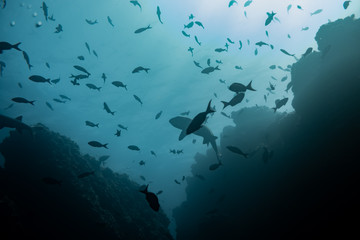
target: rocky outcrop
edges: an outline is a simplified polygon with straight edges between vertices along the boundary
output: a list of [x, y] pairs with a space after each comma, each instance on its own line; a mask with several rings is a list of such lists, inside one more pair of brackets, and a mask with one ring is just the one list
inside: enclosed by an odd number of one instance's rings
[[[32, 128], [33, 134], [11, 131], [10, 136], [1, 143], [0, 150], [6, 161], [4, 169], [0, 169], [0, 185], [1, 239], [63, 239], [173, 239], [167, 229], [169, 221], [163, 212], [154, 212], [149, 206], [145, 199], [145, 195], [139, 192], [139, 185], [129, 180], [128, 175], [115, 173], [109, 169], [101, 167], [99, 161], [88, 155], [81, 155], [78, 146], [74, 142], [67, 138], [51, 131], [41, 124]], [[59, 180], [61, 184], [50, 185], [41, 180], [45, 177], [49, 177]], [[78, 179], [78, 175], [89, 171], [95, 171], [94, 175]]]
[[[358, 46], [360, 39], [360, 21], [351, 17], [321, 26], [316, 36], [319, 46], [319, 52], [314, 52], [300, 59], [292, 68], [292, 75], [294, 98], [292, 102], [295, 112], [287, 114], [276, 113], [265, 107], [246, 108], [232, 114], [236, 126], [224, 128], [220, 141], [223, 165], [214, 171], [209, 171], [209, 166], [217, 161], [211, 152], [195, 156], [196, 163], [192, 167], [193, 178], [188, 178], [187, 200], [173, 212], [177, 223], [177, 236], [179, 240], [207, 239], [311, 239], [328, 237], [339, 238], [359, 238], [357, 217], [360, 212], [358, 205], [360, 193], [358, 186], [360, 166], [358, 149], [360, 130], [360, 67], [360, 50]], [[248, 159], [231, 152], [225, 147], [230, 145], [236, 146], [249, 155]]]

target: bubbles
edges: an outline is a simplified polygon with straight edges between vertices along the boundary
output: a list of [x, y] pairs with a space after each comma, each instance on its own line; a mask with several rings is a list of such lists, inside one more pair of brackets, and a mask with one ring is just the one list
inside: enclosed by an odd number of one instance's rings
[[42, 22], [40, 21], [38, 21], [35, 26], [38, 28], [42, 26]]
[[38, 15], [37, 11], [36, 13], [35, 11], [32, 15], [33, 17], [37, 17]]
[[11, 27], [15, 26], [16, 22], [15, 24], [15, 21], [11, 21], [10, 24]]

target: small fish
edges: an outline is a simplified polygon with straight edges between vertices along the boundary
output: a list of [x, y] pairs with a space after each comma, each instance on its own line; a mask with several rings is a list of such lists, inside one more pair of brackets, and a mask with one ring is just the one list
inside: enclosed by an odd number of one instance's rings
[[117, 87], [121, 87], [125, 88], [126, 91], [127, 89], [127, 85], [126, 85], [120, 81], [113, 81], [112, 84]]
[[145, 31], [152, 28], [150, 25], [150, 24], [146, 27], [140, 28], [134, 31], [136, 32], [133, 33], [137, 34]]
[[244, 7], [248, 7], [252, 2], [252, 0], [249, 0], [244, 3]]
[[197, 43], [197, 44], [201, 46], [201, 41], [200, 43], [197, 37], [198, 36], [195, 36], [195, 40]]
[[227, 42], [226, 42], [224, 46], [225, 46], [225, 47], [228, 52], [228, 48], [229, 46]]
[[304, 27], [303, 26], [302, 31], [306, 31], [310, 28], [308, 27]]
[[289, 12], [292, 6], [292, 4], [291, 4], [287, 6], [287, 12], [289, 15]]
[[195, 21], [195, 24], [203, 28], [204, 30], [204, 27], [202, 23], [198, 21]]
[[151, 150], [150, 153], [156, 157], [157, 157], [156, 153], [155, 152]]
[[50, 69], [50, 66], [48, 62], [45, 63], [45, 64], [48, 69]]
[[114, 25], [111, 18], [108, 16], [107, 17], [108, 22], [113, 28], [114, 26]]
[[270, 47], [273, 51], [274, 47], [274, 46], [270, 44]]
[[260, 47], [262, 47], [264, 45], [268, 46], [270, 45], [262, 41], [260, 41], [254, 44]]
[[144, 164], [145, 166], [145, 161], [141, 160], [139, 163], [139, 165], [143, 166]]
[[66, 103], [66, 101], [63, 101], [59, 99], [55, 98], [52, 100], [59, 103]]
[[276, 65], [273, 65], [269, 66], [269, 68], [273, 70], [276, 69]]
[[32, 66], [33, 67], [30, 63], [30, 60], [28, 54], [24, 51], [22, 51], [23, 55], [24, 58], [28, 66], [28, 67], [30, 71]]
[[128, 149], [135, 151], [140, 151], [140, 148], [138, 146], [134, 145], [130, 145], [129, 144]]
[[309, 54], [313, 51], [313, 48], [311, 47], [310, 46], [302, 56], [303, 57], [307, 56]]
[[157, 192], [156, 195], [159, 195], [163, 193], [163, 190], [161, 190]]
[[193, 27], [194, 23], [192, 20], [190, 23], [186, 24], [184, 24], [184, 29], [187, 28], [189, 29]]
[[310, 17], [311, 16], [318, 14], [322, 12], [322, 9], [319, 9], [317, 10], [312, 13], [310, 13]]
[[42, 7], [39, 7], [43, 9], [44, 16], [47, 22], [48, 18], [48, 8], [45, 2], [43, 2], [42, 5]]
[[344, 1], [343, 6], [345, 10], [347, 9], [351, 1]]
[[135, 98], [136, 102], [137, 100], [142, 106], [143, 103], [139, 97], [135, 95], [132, 96]]
[[145, 71], [147, 74], [148, 72], [150, 69], [151, 68], [145, 68], [141, 66], [137, 67], [131, 72], [133, 73], [137, 73], [141, 71]]
[[227, 146], [226, 148], [230, 151], [237, 154], [244, 156], [246, 159], [247, 157], [249, 155], [243, 152], [238, 148], [234, 146]]
[[52, 106], [49, 102], [46, 102], [47, 107], [53, 111], [54, 111], [53, 107]]
[[110, 115], [114, 115], [115, 111], [113, 112], [111, 111], [106, 102], [104, 102], [103, 106], [104, 104], [104, 108], [106, 112], [112, 114]]
[[68, 97], [64, 95], [60, 94], [60, 96], [59, 94], [60, 98], [65, 99], [70, 101], [72, 100]]
[[242, 70], [244, 69], [240, 66], [235, 66], [235, 69]]
[[182, 31], [182, 34], [186, 37], [190, 37], [190, 34], [188, 34], [184, 31]]
[[53, 33], [59, 33], [63, 31], [62, 25], [61, 24], [57, 24], [59, 25], [57, 26], [55, 32]]
[[272, 12], [271, 13], [267, 12], [267, 16], [268, 16], [265, 22], [265, 26], [269, 25], [273, 19], [276, 13]]
[[114, 135], [118, 137], [122, 136], [121, 135], [121, 130], [116, 130], [116, 133]]
[[207, 60], [207, 64], [209, 67], [211, 62], [210, 58]]
[[96, 85], [89, 83], [85, 85], [90, 89], [96, 90], [100, 91], [101, 87], [97, 87]]
[[79, 56], [77, 57], [79, 60], [83, 60], [81, 61], [85, 60], [84, 56]]
[[92, 122], [87, 120], [88, 121], [85, 121], [86, 126], [95, 127], [99, 128], [99, 123], [96, 124]]
[[155, 119], [159, 119], [162, 113], [162, 111], [160, 111], [160, 112], [156, 114]]
[[224, 101], [220, 101], [223, 103], [224, 106], [223, 107], [224, 110], [227, 106], [234, 106], [240, 103], [241, 103], [244, 98], [245, 94], [244, 92], [241, 92], [237, 94], [228, 102]]
[[45, 177], [41, 179], [44, 183], [51, 185], [59, 185], [60, 185], [60, 187], [62, 182], [58, 180], [51, 177]]
[[127, 131], [128, 129], [128, 127], [126, 127], [120, 124], [118, 124], [118, 127]]
[[146, 178], [145, 177], [141, 175], [140, 178], [144, 181], [146, 181]]
[[289, 56], [295, 56], [295, 54], [291, 54], [286, 51], [287, 50], [281, 49], [280, 50], [280, 51]]
[[233, 0], [231, 0], [228, 5], [229, 9], [232, 5], [233, 7], [233, 4], [236, 4], [234, 3], [238, 4], [237, 1]]
[[92, 20], [85, 19], [86, 22], [91, 25], [97, 24], [99, 22], [96, 20], [92, 21]]
[[220, 70], [217, 65], [214, 69], [214, 67], [208, 67], [202, 70], [201, 73], [206, 74], [208, 74], [216, 70]]
[[267, 97], [265, 93], [264, 98], [265, 102], [267, 102]]
[[85, 79], [89, 77], [89, 75], [81, 74], [76, 75], [70, 74], [72, 75], [68, 78], [74, 78], [75, 81], [82, 79]]
[[205, 112], [202, 112], [196, 115], [191, 121], [186, 130], [186, 135], [188, 135], [195, 132], [196, 131], [200, 129], [202, 125], [205, 121], [206, 120], [206, 116], [210, 113], [212, 113], [216, 111], [211, 108], [211, 99], [208, 104], [207, 108]]
[[92, 51], [94, 55], [98, 58], [98, 55], [96, 51], [94, 50]]
[[216, 60], [216, 63], [221, 64], [222, 64], [224, 63], [220, 60]]
[[301, 10], [303, 10], [301, 6], [299, 5], [297, 5], [297, 8]]
[[256, 91], [252, 86], [252, 82], [251, 80], [247, 86], [246, 86], [240, 83], [234, 82], [236, 83], [232, 83], [229, 87], [229, 90], [238, 94], [238, 93], [243, 92], [247, 91], [245, 90]]
[[227, 41], [232, 44], [234, 44], [234, 42], [229, 38], [227, 38]]
[[200, 68], [203, 68], [199, 65], [201, 64], [195, 61], [193, 61], [196, 66]]
[[170, 153], [176, 154], [176, 150], [174, 149], [169, 151], [171, 152]]
[[89, 176], [94, 175], [95, 171], [90, 171], [92, 172], [85, 172], [78, 175], [78, 177], [79, 179], [84, 178]]
[[226, 80], [219, 79], [219, 82], [225, 84], [226, 84]]
[[189, 115], [190, 111], [185, 111], [187, 112], [180, 113], [180, 115], [185, 116]]
[[293, 82], [291, 80], [287, 85], [287, 87], [285, 91], [288, 92], [292, 87], [293, 86]]
[[242, 43], [239, 39], [239, 50], [243, 49], [242, 48]]
[[194, 17], [194, 15], [192, 14], [189, 15], [189, 20], [192, 20]]
[[0, 54], [3, 53], [4, 50], [17, 49], [15, 50], [22, 51], [19, 47], [19, 44], [20, 46], [21, 42], [18, 43], [13, 45], [7, 42], [0, 42]]
[[291, 37], [289, 33], [287, 36], [290, 40]]
[[183, 153], [183, 150], [177, 150], [176, 153], [178, 154]]
[[182, 184], [177, 180], [175, 178], [174, 182], [177, 184]]
[[147, 185], [145, 189], [140, 191], [141, 192], [145, 194], [146, 195], [146, 199], [149, 204], [149, 205], [154, 211], [158, 212], [160, 207], [160, 206], [157, 196], [153, 193], [148, 191], [148, 186], [150, 185]]
[[217, 163], [216, 163], [209, 166], [209, 170], [212, 171], [213, 171], [219, 168], [222, 164], [221, 162]]
[[276, 110], [280, 108], [285, 105], [286, 105], [286, 104], [288, 100], [288, 98], [282, 98], [284, 99], [279, 99], [275, 100], [275, 105], [277, 105], [273, 108], [271, 108], [275, 111], [274, 112], [278, 111]]
[[250, 41], [251, 40], [247, 39], [247, 44], [250, 45]]
[[30, 80], [34, 82], [42, 83], [49, 82], [47, 83], [51, 84], [50, 79], [51, 78], [47, 79], [41, 76], [37, 75], [33, 75], [29, 77], [29, 81]]
[[281, 79], [281, 82], [283, 82], [287, 80], [288, 76], [287, 75], [285, 76]]
[[219, 52], [228, 51], [226, 49], [222, 48], [217, 48], [216, 47], [215, 52]]
[[255, 56], [258, 54], [258, 49], [256, 48], [254, 52]]
[[273, 76], [271, 76], [272, 79], [277, 81], [278, 79]]
[[88, 43], [86, 42], [85, 41], [85, 45], [90, 55], [90, 48]]
[[104, 84], [107, 78], [105, 74], [106, 73], [102, 73], [101, 79], [102, 78], [104, 82]]
[[275, 90], [275, 86], [270, 82], [269, 81], [270, 87], [271, 90]]
[[87, 74], [88, 76], [91, 75], [85, 68], [78, 65], [74, 65], [73, 67], [78, 70], [83, 72]]
[[107, 147], [108, 143], [104, 144], [103, 144], [97, 141], [91, 141], [87, 143], [89, 144], [89, 145], [93, 147], [99, 147], [97, 148], [103, 147], [107, 149], [109, 148]]
[[214, 95], [217, 99], [218, 97], [216, 93], [215, 92]]
[[157, 6], [157, 12], [156, 13], [161, 24], [163, 24], [162, 20], [161, 19], [161, 12], [159, 6]]
[[190, 47], [189, 46], [188, 51], [191, 52], [191, 53], [193, 57], [193, 52], [194, 48]]
[[247, 19], [247, 13], [248, 12], [244, 11], [244, 15]]
[[142, 8], [140, 4], [137, 0], [133, 0], [135, 1], [130, 1], [130, 3], [131, 3], [135, 6], [139, 6], [140, 10], [142, 10]]

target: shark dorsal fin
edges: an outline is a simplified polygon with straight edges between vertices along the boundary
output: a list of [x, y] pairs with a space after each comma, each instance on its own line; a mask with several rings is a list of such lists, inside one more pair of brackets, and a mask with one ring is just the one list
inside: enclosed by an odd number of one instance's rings
[[16, 120], [21, 121], [22, 121], [23, 116], [19, 116], [15, 118]]

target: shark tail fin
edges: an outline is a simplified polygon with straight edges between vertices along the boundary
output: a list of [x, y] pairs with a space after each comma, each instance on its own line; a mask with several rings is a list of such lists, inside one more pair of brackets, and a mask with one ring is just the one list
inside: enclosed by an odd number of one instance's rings
[[34, 105], [35, 100], [31, 101], [28, 102], [32, 105]]
[[144, 190], [141, 190], [139, 191], [145, 194], [148, 193], [148, 189], [149, 183]]
[[107, 145], [109, 144], [107, 143], [102, 146], [107, 149], [108, 149]]
[[251, 83], [252, 85], [252, 81], [250, 81], [250, 82], [246, 87], [246, 89], [252, 91], [257, 91], [252, 87]]
[[223, 109], [225, 109], [229, 104], [229, 102], [224, 101], [220, 101], [224, 104]]
[[216, 111], [212, 109], [211, 106], [211, 100], [210, 100], [207, 107], [206, 112], [207, 113], [212, 113]]
[[20, 42], [18, 43], [17, 43], [14, 45], [12, 45], [12, 48], [14, 48], [19, 51], [23, 51], [19, 48], [19, 45], [22, 43]]

